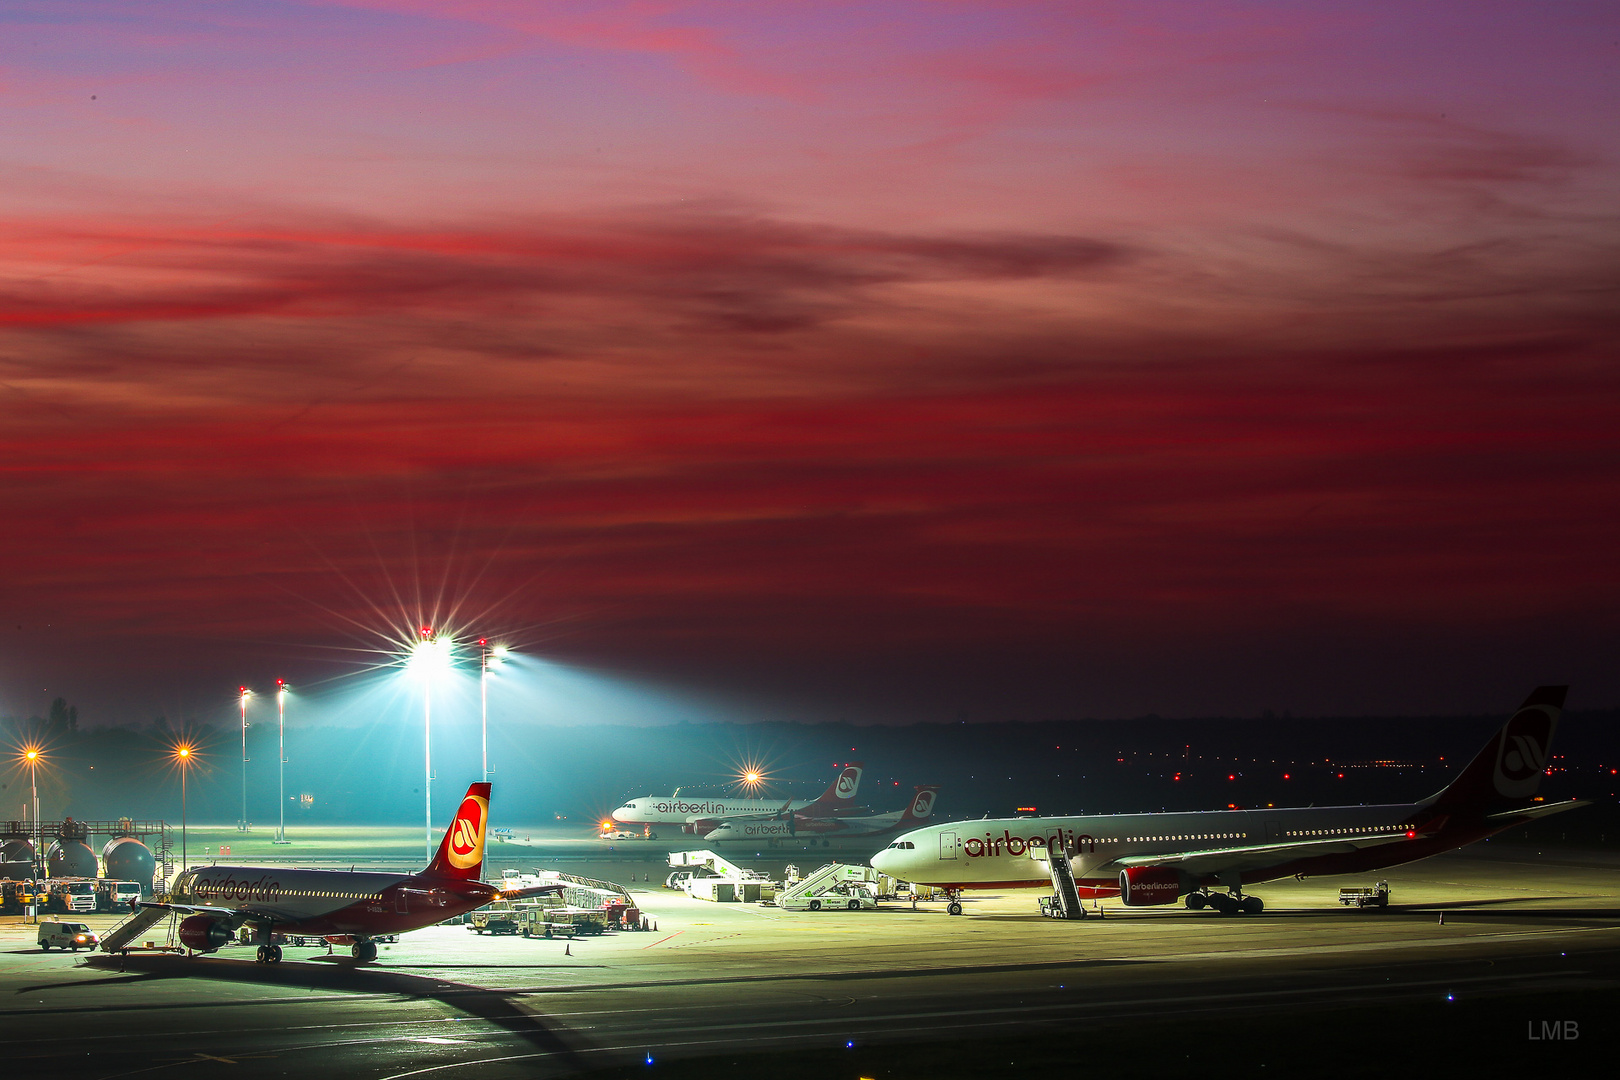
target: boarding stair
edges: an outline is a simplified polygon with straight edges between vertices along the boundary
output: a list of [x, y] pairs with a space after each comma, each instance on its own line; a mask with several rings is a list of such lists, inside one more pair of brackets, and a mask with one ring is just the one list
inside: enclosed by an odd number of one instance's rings
[[757, 871], [737, 865], [715, 852], [707, 850], [697, 851], [673, 851], [668, 853], [668, 865], [673, 868], [690, 867], [704, 867], [718, 877], [736, 881], [761, 881], [768, 880], [767, 876]]
[[878, 874], [871, 866], [835, 863], [825, 865], [777, 894], [775, 904], [784, 910], [869, 909], [876, 906], [875, 897]]
[[169, 909], [158, 906], [143, 906], [135, 913], [112, 929], [101, 941], [100, 947], [104, 952], [115, 953], [125, 949], [141, 934], [149, 928], [170, 915]]
[[1055, 893], [1043, 907], [1043, 912], [1053, 918], [1070, 919], [1084, 918], [1086, 914], [1079, 898], [1074, 876], [1071, 856], [1065, 850], [1048, 851], [1047, 863]]

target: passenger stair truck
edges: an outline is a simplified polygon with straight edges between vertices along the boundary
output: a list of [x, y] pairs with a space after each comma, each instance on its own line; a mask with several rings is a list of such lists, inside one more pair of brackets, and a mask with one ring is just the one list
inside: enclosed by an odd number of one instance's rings
[[1049, 850], [1044, 847], [1032, 847], [1030, 851], [1031, 858], [1046, 863], [1053, 885], [1053, 896], [1041, 898], [1039, 902], [1041, 913], [1046, 916], [1061, 919], [1079, 919], [1087, 917], [1079, 898], [1073, 872], [1072, 857], [1064, 850]]
[[138, 936], [157, 923], [169, 917], [170, 912], [159, 906], [144, 906], [101, 938], [100, 947], [104, 952], [115, 953], [128, 949]]
[[778, 884], [759, 872], [736, 865], [714, 851], [670, 851], [667, 863], [673, 868], [702, 868], [713, 876], [700, 876], [694, 874], [682, 883], [682, 887], [692, 898], [723, 902], [754, 902], [771, 899], [777, 895]]
[[778, 907], [789, 911], [850, 910], [875, 910], [880, 874], [871, 867], [851, 864], [831, 863], [821, 868], [777, 894], [776, 901]]

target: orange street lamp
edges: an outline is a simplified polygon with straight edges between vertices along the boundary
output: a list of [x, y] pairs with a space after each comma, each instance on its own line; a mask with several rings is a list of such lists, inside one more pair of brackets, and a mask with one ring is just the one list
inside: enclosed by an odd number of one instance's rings
[[[39, 862], [43, 833], [39, 823], [39, 800], [37, 790], [36, 768], [42, 755], [41, 749], [36, 746], [29, 746], [24, 749], [23, 756], [29, 768], [32, 800], [32, 811], [33, 853], [36, 864]], [[33, 870], [39, 870], [37, 864]]]
[[180, 768], [182, 779], [182, 861], [181, 870], [185, 871], [187, 864], [187, 783], [189, 768], [193, 760], [194, 748], [188, 744], [181, 743], [174, 748], [174, 759]]

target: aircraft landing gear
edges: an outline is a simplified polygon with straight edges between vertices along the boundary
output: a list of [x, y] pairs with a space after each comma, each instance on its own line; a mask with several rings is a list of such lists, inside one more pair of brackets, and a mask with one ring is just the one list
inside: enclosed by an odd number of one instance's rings
[[1186, 894], [1185, 905], [1188, 910], [1201, 910], [1207, 906], [1210, 900], [1209, 896], [1201, 892], [1194, 892]]
[[[1223, 915], [1238, 914], [1261, 914], [1264, 909], [1264, 901], [1259, 897], [1230, 891], [1226, 894], [1214, 893], [1208, 894], [1206, 899], [1207, 905]], [[1188, 906], [1192, 907], [1191, 896], [1189, 896]]]
[[961, 915], [963, 910], [961, 903], [953, 899], [948, 904], [947, 909], [948, 915]]
[[279, 963], [282, 958], [282, 951], [280, 945], [269, 944], [267, 945], [258, 945], [256, 953], [256, 962], [270, 964]]
[[368, 963], [376, 960], [378, 953], [376, 943], [369, 941], [356, 941], [351, 948], [351, 953], [355, 960], [361, 963]]

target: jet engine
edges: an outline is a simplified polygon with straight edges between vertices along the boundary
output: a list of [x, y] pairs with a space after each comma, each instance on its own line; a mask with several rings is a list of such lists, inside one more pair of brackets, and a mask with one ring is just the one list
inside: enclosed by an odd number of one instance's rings
[[234, 938], [229, 927], [209, 915], [195, 914], [186, 918], [180, 923], [178, 932], [180, 940], [186, 947], [198, 952], [208, 952], [216, 950], [230, 942]]
[[1181, 871], [1168, 867], [1132, 867], [1122, 871], [1119, 876], [1120, 897], [1126, 906], [1147, 906], [1174, 903], [1183, 893], [1191, 891], [1189, 882]]

